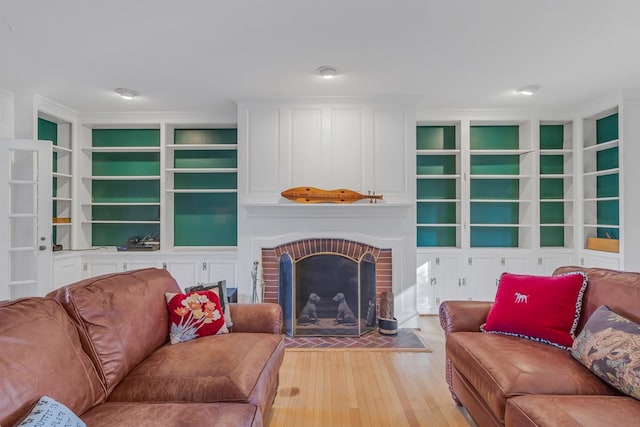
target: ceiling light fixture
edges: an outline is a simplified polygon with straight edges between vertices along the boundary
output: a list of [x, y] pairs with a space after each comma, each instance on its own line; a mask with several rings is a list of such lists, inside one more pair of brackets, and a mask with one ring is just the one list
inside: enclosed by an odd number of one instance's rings
[[321, 77], [325, 79], [331, 79], [335, 78], [337, 74], [337, 71], [334, 67], [330, 66], [321, 66], [316, 70]]
[[130, 100], [140, 95], [137, 91], [131, 89], [125, 88], [117, 88], [113, 90], [117, 93], [124, 99]]
[[517, 89], [516, 91], [520, 94], [528, 96], [530, 96], [537, 92], [539, 90], [540, 90], [541, 86], [537, 84], [532, 84]]

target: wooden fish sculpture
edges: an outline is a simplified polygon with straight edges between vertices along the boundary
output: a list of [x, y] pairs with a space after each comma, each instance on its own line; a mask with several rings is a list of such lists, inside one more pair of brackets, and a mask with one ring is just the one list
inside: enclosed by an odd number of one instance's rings
[[369, 193], [365, 195], [352, 190], [345, 189], [325, 190], [312, 187], [295, 187], [282, 192], [281, 195], [289, 200], [299, 203], [328, 203], [349, 204], [360, 200], [367, 199], [372, 203], [382, 200], [383, 196]]

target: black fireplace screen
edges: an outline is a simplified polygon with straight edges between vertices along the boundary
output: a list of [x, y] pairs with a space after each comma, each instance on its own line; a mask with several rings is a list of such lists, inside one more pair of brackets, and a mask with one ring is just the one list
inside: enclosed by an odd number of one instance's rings
[[281, 255], [279, 266], [279, 301], [283, 309], [285, 333], [295, 336], [359, 336], [375, 328], [376, 320], [376, 282], [375, 257], [368, 252], [358, 260], [331, 253], [320, 253], [301, 258], [294, 263], [288, 254]]

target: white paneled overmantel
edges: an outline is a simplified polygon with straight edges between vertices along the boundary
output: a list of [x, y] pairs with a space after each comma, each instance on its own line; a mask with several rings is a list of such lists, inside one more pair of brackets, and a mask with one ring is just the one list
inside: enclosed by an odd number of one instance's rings
[[[238, 280], [249, 283], [252, 263], [260, 258], [260, 248], [308, 238], [345, 238], [392, 249], [392, 275], [396, 312], [399, 321], [409, 325], [415, 315], [415, 178], [415, 100], [395, 99], [294, 98], [238, 101]], [[318, 205], [299, 205], [280, 196], [285, 189], [299, 186], [309, 186], [325, 189], [345, 188], [363, 193], [372, 192], [383, 195], [384, 199], [375, 205], [363, 200], [351, 205], [324, 204]]]
[[389, 202], [408, 202], [414, 197], [415, 184], [409, 176], [414, 167], [415, 109], [411, 102], [371, 100], [313, 99], [238, 101], [238, 159], [239, 163], [238, 190], [239, 203], [277, 202], [283, 190], [294, 186], [311, 186], [328, 189], [335, 188], [347, 188], [361, 192], [374, 191], [380, 194]]

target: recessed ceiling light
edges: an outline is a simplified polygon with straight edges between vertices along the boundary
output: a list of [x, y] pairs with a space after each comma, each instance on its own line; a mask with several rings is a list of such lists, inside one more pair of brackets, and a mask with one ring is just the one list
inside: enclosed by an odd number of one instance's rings
[[537, 84], [531, 84], [533, 85], [528, 85], [517, 89], [516, 91], [520, 94], [528, 96], [530, 96], [537, 92], [539, 90], [540, 90], [541, 86]]
[[130, 100], [140, 95], [137, 91], [131, 89], [125, 88], [117, 88], [113, 90], [123, 98], [129, 100]]
[[337, 74], [337, 71], [334, 67], [330, 66], [321, 66], [316, 70], [321, 77], [325, 79], [331, 79], [335, 78]]

